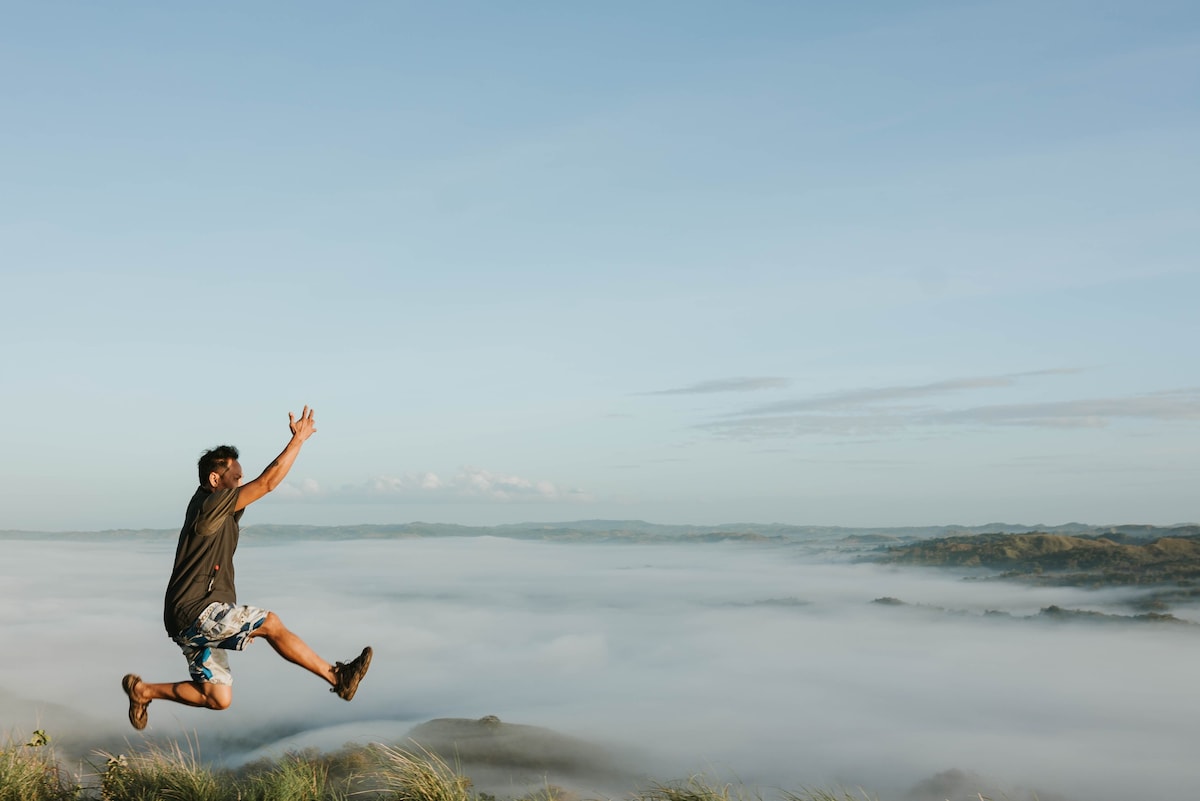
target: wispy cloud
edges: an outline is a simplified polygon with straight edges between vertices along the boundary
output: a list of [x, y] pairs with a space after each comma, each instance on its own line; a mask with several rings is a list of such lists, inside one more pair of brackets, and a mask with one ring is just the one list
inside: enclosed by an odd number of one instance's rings
[[904, 427], [904, 422], [898, 414], [882, 412], [875, 414], [835, 415], [801, 414], [747, 417], [714, 421], [697, 425], [697, 428], [722, 436], [753, 439], [759, 437], [770, 438], [818, 435], [859, 436], [870, 434], [874, 435]]
[[588, 502], [594, 499], [590, 494], [575, 488], [566, 488], [546, 480], [535, 480], [468, 466], [451, 475], [442, 475], [427, 471], [408, 472], [397, 476], [375, 476], [360, 484], [343, 486], [332, 490], [324, 490], [314, 481], [306, 481], [299, 485], [285, 485], [281, 490], [284, 497], [310, 500], [323, 499], [343, 501], [351, 500], [370, 502], [405, 499], [447, 499], [489, 502]]
[[683, 395], [759, 391], [759, 390], [787, 388], [791, 384], [791, 380], [783, 377], [736, 377], [705, 381], [682, 387], [639, 393], [646, 395]]
[[929, 424], [967, 424], [1060, 427], [1098, 427], [1106, 425], [1116, 419], [1134, 419], [1160, 421], [1200, 420], [1200, 389], [1190, 389], [1120, 398], [1086, 399], [1060, 402], [980, 406], [961, 410], [930, 413], [924, 417]]
[[[696, 426], [718, 436], [735, 438], [798, 437], [816, 435], [847, 436], [877, 435], [906, 430], [991, 426], [1058, 428], [1093, 428], [1106, 426], [1118, 420], [1158, 422], [1200, 420], [1200, 387], [1122, 397], [1091, 398], [1037, 403], [986, 404], [952, 408], [934, 403], [935, 398], [980, 390], [1010, 387], [1029, 377], [1075, 374], [1082, 371], [1073, 367], [1050, 370], [946, 380], [932, 383], [856, 389], [752, 407]], [[927, 400], [924, 404], [905, 401]]]
[[1071, 374], [1081, 372], [1079, 368], [1058, 368], [995, 376], [986, 376], [947, 380], [932, 383], [856, 389], [766, 404], [735, 413], [729, 416], [764, 415], [804, 411], [836, 411], [888, 401], [900, 401], [972, 390], [1013, 386], [1023, 377]]

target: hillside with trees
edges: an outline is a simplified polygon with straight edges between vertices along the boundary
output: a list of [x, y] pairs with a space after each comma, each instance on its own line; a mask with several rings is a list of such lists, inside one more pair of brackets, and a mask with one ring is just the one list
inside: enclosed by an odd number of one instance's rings
[[969, 536], [954, 536], [889, 547], [869, 559], [891, 564], [991, 570], [998, 571], [994, 577], [1047, 585], [1095, 588], [1117, 586], [1148, 586], [1156, 589], [1138, 603], [1139, 608], [1148, 611], [1164, 610], [1170, 603], [1200, 599], [1200, 536], [1162, 537], [1145, 541], [1116, 541], [1103, 536], [1086, 537], [1046, 533], [994, 533]]

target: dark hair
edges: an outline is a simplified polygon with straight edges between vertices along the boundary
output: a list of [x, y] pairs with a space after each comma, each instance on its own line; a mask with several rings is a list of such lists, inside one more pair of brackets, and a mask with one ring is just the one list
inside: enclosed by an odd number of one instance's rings
[[220, 445], [203, 453], [198, 462], [198, 472], [200, 484], [207, 486], [209, 475], [213, 472], [223, 473], [228, 469], [230, 462], [239, 458], [239, 453], [236, 447], [229, 445]]

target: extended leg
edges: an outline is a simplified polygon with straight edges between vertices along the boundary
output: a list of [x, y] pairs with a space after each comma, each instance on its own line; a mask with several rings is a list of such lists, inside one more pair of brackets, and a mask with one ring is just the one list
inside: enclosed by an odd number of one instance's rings
[[373, 652], [370, 647], [364, 648], [359, 656], [347, 663], [330, 664], [319, 656], [298, 636], [289, 630], [273, 612], [269, 612], [262, 625], [252, 633], [251, 637], [264, 637], [283, 658], [306, 669], [325, 680], [339, 697], [347, 701], [352, 700], [357, 690], [359, 683], [368, 670]]
[[285, 659], [308, 670], [323, 679], [332, 686], [336, 687], [337, 679], [332, 665], [318, 655], [297, 635], [285, 626], [275, 612], [269, 612], [266, 619], [260, 627], [253, 632], [252, 638], [263, 637], [277, 653]]

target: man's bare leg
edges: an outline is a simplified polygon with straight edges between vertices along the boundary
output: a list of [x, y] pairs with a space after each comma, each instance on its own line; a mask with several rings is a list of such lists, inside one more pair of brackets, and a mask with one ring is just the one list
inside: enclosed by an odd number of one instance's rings
[[278, 654], [288, 661], [304, 668], [323, 679], [331, 686], [336, 687], [337, 679], [332, 665], [318, 655], [297, 635], [286, 627], [274, 612], [268, 612], [267, 617], [261, 626], [251, 634], [251, 638], [263, 637]]
[[320, 657], [298, 636], [287, 628], [273, 612], [269, 612], [261, 626], [252, 633], [251, 637], [263, 637], [283, 658], [306, 669], [325, 680], [339, 697], [347, 701], [352, 700], [359, 684], [369, 667], [373, 651], [367, 646], [359, 656], [349, 662], [332, 665]]
[[143, 704], [147, 704], [154, 700], [168, 700], [194, 707], [203, 707], [218, 710], [228, 709], [232, 701], [232, 686], [192, 681], [169, 683], [150, 683], [139, 679], [127, 691], [131, 701]]
[[148, 706], [152, 700], [169, 700], [190, 706], [222, 710], [228, 708], [232, 701], [232, 687], [228, 685], [220, 685], [194, 681], [170, 683], [148, 683], [135, 674], [127, 674], [122, 680], [122, 687], [129, 700], [129, 721], [139, 731], [146, 727], [148, 720]]
[[[150, 683], [133, 674], [128, 674], [121, 682], [130, 702], [129, 718], [134, 727], [140, 730], [146, 726], [148, 704], [154, 700], [168, 700], [190, 706], [221, 710], [227, 709], [232, 704], [232, 686], [193, 681], [169, 683]], [[351, 698], [359, 680], [370, 662], [370, 648], [366, 649], [349, 667], [358, 667], [351, 681], [339, 689], [338, 676], [334, 667], [318, 655], [297, 635], [286, 627], [275, 613], [269, 612], [261, 626], [251, 634], [251, 639], [263, 637], [280, 656], [322, 678], [346, 700]]]

